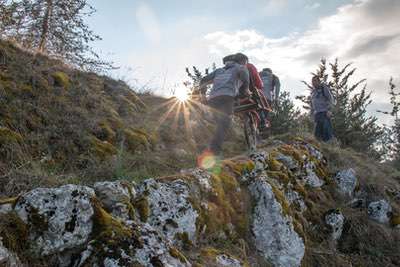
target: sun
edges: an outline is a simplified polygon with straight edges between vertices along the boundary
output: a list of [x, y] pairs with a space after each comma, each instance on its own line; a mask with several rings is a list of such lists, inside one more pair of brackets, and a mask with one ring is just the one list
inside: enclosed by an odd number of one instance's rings
[[189, 92], [187, 88], [185, 87], [178, 87], [176, 90], [176, 91], [174, 95], [180, 102], [186, 102], [189, 98]]

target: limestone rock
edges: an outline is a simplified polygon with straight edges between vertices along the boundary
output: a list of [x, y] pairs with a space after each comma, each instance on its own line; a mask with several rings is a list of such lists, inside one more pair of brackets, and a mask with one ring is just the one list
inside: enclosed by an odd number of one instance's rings
[[93, 209], [91, 205], [91, 200], [95, 195], [92, 189], [84, 186], [70, 185], [66, 185], [58, 188], [39, 188], [31, 191], [21, 196], [16, 204], [15, 209], [18, 215], [30, 228], [30, 238], [33, 243], [32, 248], [35, 252], [42, 256], [58, 253], [68, 249], [74, 249], [79, 247], [87, 241], [92, 229], [92, 221]]
[[315, 172], [315, 165], [313, 162], [309, 162], [305, 164], [305, 169], [306, 175], [304, 178], [305, 181], [307, 185], [316, 188], [320, 187], [325, 184], [324, 183], [317, 175]]
[[166, 239], [157, 231], [148, 224], [138, 224], [134, 223], [130, 225], [132, 231], [136, 233], [134, 236], [126, 236], [125, 240], [120, 240], [121, 243], [101, 243], [99, 247], [93, 247], [91, 241], [86, 250], [81, 253], [81, 259], [78, 266], [103, 266], [114, 267], [137, 266], [153, 267], [154, 266], [168, 266], [185, 267], [192, 266], [185, 260], [180, 258], [176, 258], [176, 255], [172, 255], [170, 242]]
[[332, 210], [325, 215], [325, 222], [331, 229], [332, 233], [332, 237], [335, 241], [336, 240], [340, 239], [343, 229], [344, 221], [345, 218], [339, 210]]
[[300, 211], [305, 211], [307, 208], [301, 195], [296, 191], [290, 188], [285, 192], [285, 196], [289, 203], [292, 204], [296, 205]]
[[[169, 245], [168, 241], [162, 238], [157, 231], [147, 224], [143, 224], [140, 230], [140, 234], [143, 246], [136, 251], [135, 258], [139, 263], [147, 267], [158, 266], [171, 266], [182, 267], [191, 266], [191, 264], [187, 262], [182, 262], [181, 259], [175, 257], [171, 255], [170, 245]], [[156, 265], [155, 262], [160, 263], [160, 265]]]
[[216, 256], [216, 264], [217, 262], [218, 266], [225, 267], [241, 267], [243, 266], [241, 262], [238, 260], [227, 255], [223, 254]]
[[340, 192], [344, 195], [348, 196], [352, 196], [357, 184], [357, 179], [355, 175], [356, 174], [354, 170], [350, 168], [351, 169], [343, 170], [339, 172], [338, 172], [334, 179], [338, 187], [339, 192]]
[[274, 158], [283, 164], [287, 167], [287, 169], [291, 170], [295, 170], [299, 168], [299, 166], [298, 162], [293, 159], [292, 157], [278, 153], [276, 157]]
[[382, 199], [378, 201], [372, 202], [368, 205], [368, 214], [370, 218], [378, 222], [383, 223], [388, 223], [390, 220], [390, 215], [392, 211], [392, 209], [390, 205], [387, 201]]
[[131, 215], [132, 207], [131, 203], [135, 197], [136, 192], [132, 184], [126, 181], [117, 181], [115, 182], [101, 182], [95, 183], [94, 187], [96, 195], [101, 202], [108, 211], [110, 211], [113, 216], [120, 218], [126, 221], [132, 219], [132, 213]]
[[211, 180], [211, 176], [206, 170], [199, 168], [195, 168], [193, 169], [183, 170], [182, 169], [181, 174], [186, 174], [193, 175], [197, 180], [204, 191], [211, 191], [212, 189]]
[[303, 241], [295, 231], [290, 217], [283, 214], [282, 206], [277, 200], [271, 186], [264, 179], [260, 178], [250, 184], [249, 189], [255, 204], [252, 219], [252, 232], [254, 236], [255, 244], [257, 249], [267, 261], [269, 261], [275, 266], [292, 267], [300, 265], [305, 252], [305, 246]]
[[195, 242], [196, 236], [196, 222], [198, 215], [197, 211], [193, 207], [190, 201], [190, 189], [187, 183], [180, 179], [170, 182], [160, 182], [153, 179], [147, 179], [139, 188], [139, 193], [145, 196], [149, 205], [150, 213], [147, 222], [156, 229], [163, 233], [166, 238], [174, 241], [175, 244], [179, 243], [179, 239], [175, 238], [177, 234], [185, 234], [193, 242]]

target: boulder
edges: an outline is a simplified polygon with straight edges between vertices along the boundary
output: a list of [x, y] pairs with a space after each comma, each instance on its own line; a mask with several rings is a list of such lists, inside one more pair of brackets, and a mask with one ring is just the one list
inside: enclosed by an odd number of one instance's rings
[[345, 218], [344, 217], [340, 211], [336, 209], [337, 210], [332, 210], [328, 212], [325, 216], [325, 223], [327, 224], [331, 231], [333, 241], [334, 240], [339, 240], [341, 236], [343, 231], [343, 227]]
[[15, 206], [15, 210], [19, 217], [28, 225], [30, 232], [29, 237], [32, 243], [31, 249], [41, 256], [45, 256], [61, 252], [68, 249], [75, 249], [85, 244], [92, 230], [92, 221], [93, 209], [91, 204], [91, 200], [95, 195], [94, 191], [89, 187], [74, 185], [66, 185], [58, 188], [41, 188], [35, 189], [21, 196]]
[[378, 222], [383, 223], [389, 223], [392, 210], [392, 209], [390, 205], [387, 201], [382, 199], [378, 201], [372, 202], [368, 205], [368, 214], [370, 218]]
[[294, 229], [292, 221], [290, 217], [285, 215], [281, 205], [277, 199], [270, 184], [261, 177], [250, 184], [249, 189], [253, 198], [254, 204], [251, 229], [254, 236], [255, 244], [256, 248], [264, 258], [275, 266], [290, 267], [300, 266], [305, 252], [305, 246], [302, 238], [298, 235]]
[[357, 185], [357, 180], [355, 171], [351, 168], [350, 169], [339, 171], [336, 175], [334, 179], [337, 185], [338, 191], [342, 194], [346, 196], [351, 197]]

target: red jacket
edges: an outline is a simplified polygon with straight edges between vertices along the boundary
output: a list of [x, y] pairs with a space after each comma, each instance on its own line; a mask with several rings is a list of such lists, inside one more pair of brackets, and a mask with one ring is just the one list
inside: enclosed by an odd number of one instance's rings
[[258, 90], [262, 90], [263, 86], [263, 83], [259, 74], [256, 67], [252, 64], [251, 63], [247, 63], [246, 66], [249, 72], [250, 77], [253, 82], [253, 84]]

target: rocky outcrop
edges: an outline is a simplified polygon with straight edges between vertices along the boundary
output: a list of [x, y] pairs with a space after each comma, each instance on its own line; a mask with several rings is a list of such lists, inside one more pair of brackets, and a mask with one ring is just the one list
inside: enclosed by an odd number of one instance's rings
[[[325, 240], [333, 240], [337, 245], [349, 231], [344, 225], [352, 223], [341, 210], [332, 207], [335, 203], [331, 192], [342, 191], [349, 195], [355, 190], [354, 173], [350, 171], [342, 172], [331, 178], [323, 154], [313, 145], [298, 140], [289, 145], [285, 144], [276, 147], [268, 152], [260, 151], [249, 156], [226, 160], [208, 171], [200, 168], [185, 170], [174, 176], [147, 179], [137, 184], [126, 181], [98, 182], [92, 187], [73, 185], [67, 185], [56, 188], [37, 188], [18, 197], [0, 201], [0, 264], [35, 263], [53, 266], [147, 266], [221, 266], [241, 267], [252, 266], [314, 266], [319, 254], [311, 254], [314, 248], [307, 250], [310, 245], [323, 246]], [[369, 204], [368, 213], [371, 219], [384, 223], [383, 227], [389, 227], [389, 219], [392, 225], [398, 225], [389, 202], [383, 200]]]

